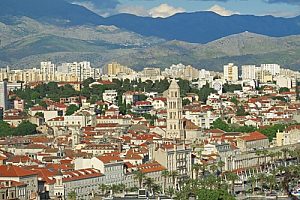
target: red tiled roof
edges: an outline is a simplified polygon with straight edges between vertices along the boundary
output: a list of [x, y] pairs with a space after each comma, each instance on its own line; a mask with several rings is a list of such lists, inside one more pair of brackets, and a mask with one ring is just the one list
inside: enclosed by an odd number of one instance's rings
[[122, 160], [119, 156], [111, 155], [105, 155], [97, 157], [98, 159], [102, 161], [102, 162], [106, 164], [109, 163], [122, 161]]
[[157, 162], [155, 160], [154, 162], [142, 164], [137, 166], [138, 170], [139, 170], [143, 173], [148, 173], [160, 171], [166, 170], [166, 168]]
[[254, 141], [259, 140], [268, 139], [267, 136], [266, 136], [263, 134], [257, 131], [255, 132], [253, 132], [245, 135], [239, 138], [246, 141]]
[[24, 168], [12, 165], [4, 165], [0, 166], [0, 177], [20, 177], [36, 175], [36, 173], [30, 170], [24, 169]]

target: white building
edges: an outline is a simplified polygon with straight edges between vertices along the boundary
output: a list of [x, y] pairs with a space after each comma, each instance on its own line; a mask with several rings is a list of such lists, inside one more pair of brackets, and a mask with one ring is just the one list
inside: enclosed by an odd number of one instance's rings
[[116, 90], [105, 90], [103, 94], [103, 101], [106, 101], [113, 104], [116, 104], [118, 94]]
[[292, 78], [284, 76], [280, 76], [276, 77], [276, 84], [281, 88], [285, 87], [290, 89], [291, 87], [292, 89], [292, 85], [293, 81]]
[[40, 70], [41, 68], [41, 73], [48, 74], [55, 74], [56, 70], [57, 69], [55, 64], [51, 63], [51, 61], [46, 61], [48, 62], [41, 62], [40, 65], [41, 63]]
[[62, 63], [62, 65], [57, 67], [59, 68], [56, 70], [61, 73], [70, 74], [74, 75], [77, 77], [82, 81], [88, 78], [92, 78], [97, 79], [100, 77], [100, 69], [92, 68], [90, 62], [86, 61], [81, 61], [83, 62], [64, 63]]
[[234, 82], [238, 81], [238, 67], [233, 64], [235, 63], [229, 63], [228, 65], [224, 65], [223, 70], [224, 76], [224, 80], [232, 82]]
[[8, 98], [7, 83], [5, 80], [4, 82], [0, 82], [0, 107], [4, 108], [3, 109], [3, 110], [7, 110], [8, 108]]
[[267, 71], [269, 72], [274, 76], [279, 75], [280, 73], [280, 67], [281, 69], [280, 65], [276, 64], [261, 64], [261, 68], [263, 71]]
[[104, 184], [111, 184], [122, 183], [124, 179], [124, 170], [123, 172], [124, 163], [122, 159], [121, 160], [119, 156], [115, 156], [105, 155], [107, 156], [102, 156], [90, 158], [77, 158], [75, 161], [75, 170], [77, 170], [89, 168], [93, 168], [98, 170], [105, 175], [105, 177], [103, 181]]
[[254, 80], [256, 79], [256, 75], [257, 67], [254, 65], [243, 65], [242, 68], [242, 79], [245, 80]]

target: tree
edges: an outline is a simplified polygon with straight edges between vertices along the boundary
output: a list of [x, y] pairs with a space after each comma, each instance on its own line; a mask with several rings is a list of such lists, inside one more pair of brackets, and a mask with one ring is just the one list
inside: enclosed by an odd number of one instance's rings
[[259, 167], [260, 163], [260, 158], [262, 154], [262, 151], [261, 150], [257, 150], [256, 149], [255, 154], [257, 157], [257, 164]]
[[257, 175], [257, 179], [258, 179], [260, 183], [261, 191], [263, 191], [263, 186], [266, 180], [266, 175], [264, 173], [260, 173]]
[[169, 175], [172, 179], [172, 183], [174, 188], [176, 188], [176, 184], [175, 186], [176, 182], [176, 179], [178, 175], [178, 171], [173, 170], [175, 171], [171, 171], [170, 170]]
[[102, 184], [99, 186], [99, 190], [100, 190], [102, 195], [106, 195], [105, 194], [108, 188], [108, 186], [104, 184]]
[[18, 127], [14, 129], [14, 135], [32, 135], [37, 133], [36, 129], [37, 127], [37, 125], [30, 123], [32, 122], [26, 121], [24, 121], [20, 123]]
[[88, 88], [91, 83], [95, 82], [96, 81], [92, 78], [90, 77], [88, 78], [84, 80], [83, 79], [82, 85], [84, 88]]
[[193, 164], [192, 168], [195, 173], [195, 175], [194, 179], [198, 179], [199, 177], [199, 172], [201, 168], [201, 165], [198, 163], [194, 163], [196, 164]]
[[186, 98], [182, 100], [182, 105], [185, 106], [190, 104], [192, 102], [187, 98]]
[[248, 182], [252, 183], [251, 184], [252, 192], [254, 195], [254, 190], [257, 180], [258, 179], [254, 176], [252, 176], [248, 178]]
[[151, 191], [154, 184], [154, 182], [152, 178], [148, 177], [147, 177], [144, 184], [145, 184], [149, 192], [150, 191]]
[[233, 200], [236, 199], [225, 190], [212, 190], [204, 189], [200, 189], [196, 191], [196, 193], [197, 199], [202, 200]]
[[238, 116], [246, 116], [250, 114], [246, 112], [245, 111], [245, 110], [243, 106], [239, 106], [237, 109], [236, 114]]
[[164, 192], [165, 193], [167, 181], [167, 179], [169, 176], [169, 171], [167, 170], [162, 171], [162, 174], [161, 174], [164, 179], [163, 193]]
[[237, 106], [239, 103], [239, 102], [236, 97], [233, 97], [229, 100]]
[[134, 179], [137, 180], [138, 180], [139, 186], [139, 188], [142, 188], [143, 181], [145, 177], [146, 177], [144, 173], [143, 173], [139, 170], [137, 171], [135, 171], [134, 174]]
[[290, 89], [286, 87], [283, 87], [279, 89], [279, 93], [290, 92]]
[[275, 175], [272, 174], [266, 177], [267, 186], [268, 185], [270, 189], [271, 194], [273, 190], [273, 189], [276, 185], [276, 179]]
[[221, 175], [222, 174], [222, 170], [225, 165], [225, 162], [221, 160], [219, 162], [218, 160], [217, 166], [219, 167], [220, 171]]
[[289, 149], [288, 148], [285, 148], [281, 149], [281, 150], [283, 154], [284, 161], [287, 162], [288, 152], [289, 154]]
[[225, 83], [223, 86], [223, 92], [226, 93], [230, 92], [232, 93], [237, 90], [242, 90], [242, 86], [239, 84], [231, 84]]
[[77, 106], [72, 104], [73, 105], [68, 106], [68, 107], [66, 111], [66, 115], [71, 115], [75, 113], [75, 112], [79, 110], [79, 106], [78, 108]]
[[230, 186], [231, 184], [231, 194], [234, 195], [234, 189], [235, 183], [238, 179], [239, 181], [239, 176], [237, 174], [233, 173], [229, 172], [231, 173], [227, 173], [226, 175], [226, 179], [231, 182]]
[[77, 195], [75, 191], [71, 191], [73, 192], [68, 193], [68, 200], [76, 200], [76, 197]]
[[213, 93], [217, 93], [216, 92], [213, 88], [210, 88], [208, 83], [202, 87], [197, 93], [199, 97], [200, 101], [205, 102], [206, 102], [209, 95]]

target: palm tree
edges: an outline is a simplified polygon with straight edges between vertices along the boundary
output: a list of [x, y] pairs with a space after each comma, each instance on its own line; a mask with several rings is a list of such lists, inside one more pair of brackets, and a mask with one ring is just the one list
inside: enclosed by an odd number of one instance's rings
[[213, 174], [216, 174], [218, 169], [218, 166], [214, 164], [212, 165], [210, 165], [210, 169]]
[[263, 173], [259, 173], [257, 176], [258, 179], [260, 183], [261, 191], [263, 191], [263, 186], [265, 182], [266, 178], [266, 175]]
[[148, 177], [147, 177], [144, 184], [147, 186], [148, 191], [151, 191], [152, 187], [154, 184], [154, 182], [152, 178]]
[[161, 188], [160, 185], [156, 184], [155, 183], [152, 187], [152, 191], [154, 195], [155, 195], [161, 192]]
[[234, 189], [235, 183], [238, 179], [239, 181], [239, 176], [235, 173], [229, 172], [231, 173], [227, 173], [226, 176], [227, 180], [231, 182], [231, 194], [234, 195]]
[[276, 185], [276, 179], [275, 175], [271, 174], [273, 175], [270, 175], [266, 177], [266, 181], [270, 189], [271, 194], [273, 190], [273, 189]]
[[140, 170], [136, 171], [134, 173], [134, 179], [137, 180], [138, 180], [139, 186], [139, 188], [142, 188], [143, 180], [146, 176], [145, 176], [144, 172], [143, 174]]
[[277, 158], [278, 161], [282, 155], [282, 152], [280, 151], [276, 151], [275, 154]]
[[75, 191], [71, 191], [73, 192], [68, 193], [68, 200], [76, 200], [76, 197], [77, 195]]
[[195, 175], [194, 179], [198, 179], [199, 175], [199, 172], [201, 167], [199, 163], [195, 163], [197, 164], [193, 164], [192, 168], [194, 173], [195, 170]]
[[108, 186], [104, 184], [102, 184], [99, 186], [99, 190], [100, 190], [102, 195], [105, 195], [106, 191], [108, 188]]
[[289, 149], [287, 148], [282, 148], [284, 149], [281, 149], [282, 154], [283, 152], [283, 158], [285, 163], [286, 163], [289, 151]]
[[203, 161], [200, 165], [201, 167], [202, 177], [206, 176], [205, 175], [206, 170], [207, 168], [207, 164], [204, 162]]
[[264, 158], [263, 167], [264, 170], [267, 164], [267, 158], [269, 154], [268, 150], [262, 150], [262, 154]]
[[170, 187], [166, 190], [166, 192], [170, 197], [174, 197], [172, 196], [176, 193], [175, 192], [174, 188]]
[[300, 163], [300, 148], [298, 147], [296, 148], [295, 148], [293, 152], [293, 156], [297, 159], [297, 165], [299, 165]]
[[274, 161], [275, 155], [276, 157], [276, 152], [269, 152], [268, 156], [272, 159], [270, 161], [272, 164]]
[[257, 180], [255, 176], [252, 176], [248, 178], [248, 180], [251, 184], [252, 192], [254, 195], [254, 190]]
[[164, 194], [165, 192], [167, 183], [167, 179], [169, 176], [169, 171], [168, 170], [164, 170], [164, 172], [163, 170], [161, 174], [164, 179], [163, 192]]
[[174, 171], [170, 171], [169, 174], [169, 175], [172, 179], [172, 183], [174, 188], [176, 188], [176, 184], [175, 186], [177, 175], [178, 177], [178, 171], [172, 170]]
[[260, 166], [260, 156], [262, 155], [262, 151], [260, 150], [256, 150], [255, 155], [258, 156], [257, 159], [257, 165]]
[[219, 162], [218, 160], [217, 166], [219, 167], [220, 171], [221, 175], [222, 174], [222, 170], [225, 165], [225, 161], [224, 163], [221, 159]]

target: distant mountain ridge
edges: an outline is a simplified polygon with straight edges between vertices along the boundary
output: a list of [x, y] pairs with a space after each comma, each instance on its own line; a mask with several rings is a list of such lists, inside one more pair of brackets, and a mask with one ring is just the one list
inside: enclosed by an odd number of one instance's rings
[[210, 70], [222, 70], [222, 66], [226, 63], [233, 62], [239, 65], [248, 64], [273, 63], [277, 63], [287, 67], [299, 70], [300, 62], [300, 36], [291, 36], [279, 38], [270, 37], [246, 32], [225, 37], [206, 44], [189, 43], [175, 40], [169, 41], [153, 37], [147, 37], [112, 26], [88, 26], [64, 27], [46, 24], [41, 23], [27, 17], [17, 17], [11, 18], [11, 24], [5, 24], [0, 16], [0, 33], [1, 37], [0, 54], [0, 67], [4, 67], [9, 64], [12, 67], [21, 68], [38, 67], [40, 62], [44, 60], [50, 60], [56, 63], [86, 60], [91, 61], [92, 65], [96, 67], [102, 67], [109, 62], [116, 61], [133, 68], [137, 70], [141, 70], [145, 67], [154, 67], [165, 68], [177, 63], [189, 64], [199, 68], [204, 68]]
[[142, 17], [129, 14], [120, 14], [104, 18], [81, 6], [70, 3], [63, 0], [0, 0], [0, 17], [6, 17], [8, 22], [12, 15], [20, 17], [25, 16], [36, 20], [40, 22], [45, 22], [56, 25], [70, 26], [93, 25], [104, 25], [109, 26], [113, 25], [147, 37], [152, 36], [168, 40], [176, 40], [194, 43], [201, 43], [203, 44], [234, 34], [242, 33], [246, 31], [273, 37], [281, 37], [300, 34], [300, 16], [292, 18], [284, 18], [269, 16], [235, 15], [224, 17], [212, 12], [207, 11], [190, 13], [180, 13], [167, 18], [160, 18]]
[[10, 17], [15, 16], [20, 17], [25, 16], [39, 21], [46, 22], [58, 25], [73, 25], [94, 24], [92, 25], [100, 24], [104, 18], [79, 5], [69, 3], [64, 0], [0, 0], [0, 17], [7, 17], [7, 21], [9, 21]]

